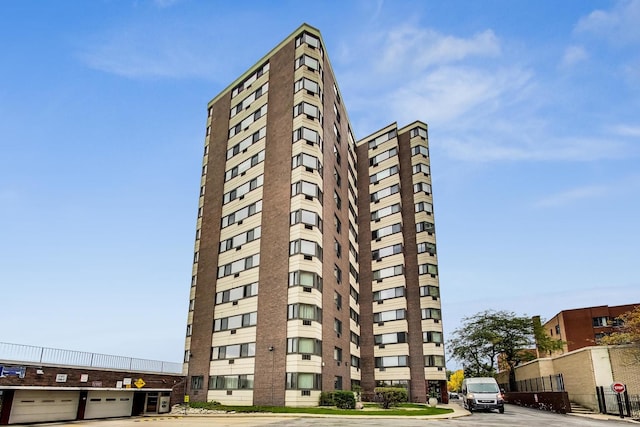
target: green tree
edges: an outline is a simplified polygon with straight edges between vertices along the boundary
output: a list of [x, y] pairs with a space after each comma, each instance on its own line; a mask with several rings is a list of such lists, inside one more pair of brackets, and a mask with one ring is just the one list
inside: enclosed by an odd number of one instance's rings
[[465, 377], [482, 376], [493, 376], [496, 372], [496, 364], [499, 355], [509, 371], [509, 384], [515, 390], [515, 373], [514, 368], [521, 363], [536, 358], [526, 349], [531, 349], [534, 344], [534, 331], [532, 319], [525, 316], [517, 316], [514, 312], [488, 310], [463, 319], [462, 326], [454, 331], [449, 347], [450, 354], [463, 364]]
[[457, 392], [461, 390], [462, 380], [463, 382], [464, 376], [464, 371], [461, 369], [450, 374], [447, 385], [449, 391], [455, 391]]
[[539, 357], [545, 355], [549, 355], [556, 351], [563, 350], [564, 346], [567, 342], [561, 340], [557, 340], [548, 335], [542, 324], [540, 316], [535, 316], [532, 318], [534, 335]]
[[616, 327], [616, 330], [609, 335], [602, 338], [600, 343], [606, 345], [612, 345], [631, 344], [633, 348], [632, 354], [636, 361], [636, 362], [640, 363], [640, 305], [631, 310], [617, 317], [620, 325]]

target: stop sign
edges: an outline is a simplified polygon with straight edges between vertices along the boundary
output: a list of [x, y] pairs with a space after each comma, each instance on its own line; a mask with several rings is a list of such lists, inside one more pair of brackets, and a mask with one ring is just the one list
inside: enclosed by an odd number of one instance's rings
[[618, 382], [616, 382], [611, 385], [611, 389], [615, 392], [618, 393], [624, 393], [626, 389], [625, 384]]

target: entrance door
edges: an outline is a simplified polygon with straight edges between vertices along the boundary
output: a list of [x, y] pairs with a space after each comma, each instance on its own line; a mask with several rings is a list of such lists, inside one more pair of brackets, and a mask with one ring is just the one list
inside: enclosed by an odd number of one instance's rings
[[158, 405], [159, 401], [158, 397], [159, 397], [157, 392], [155, 393], [147, 393], [147, 396], [145, 413], [157, 413], [158, 411]]

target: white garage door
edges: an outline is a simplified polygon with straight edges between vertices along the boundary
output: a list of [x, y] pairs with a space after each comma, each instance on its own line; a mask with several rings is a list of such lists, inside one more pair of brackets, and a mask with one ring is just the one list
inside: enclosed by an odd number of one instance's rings
[[16, 390], [14, 396], [9, 420], [9, 424], [72, 420], [76, 420], [79, 398], [79, 391], [53, 391], [41, 390], [37, 391], [23, 390]]
[[133, 392], [103, 391], [89, 391], [88, 394], [84, 418], [89, 419], [126, 416], [131, 416], [132, 412], [133, 396]]

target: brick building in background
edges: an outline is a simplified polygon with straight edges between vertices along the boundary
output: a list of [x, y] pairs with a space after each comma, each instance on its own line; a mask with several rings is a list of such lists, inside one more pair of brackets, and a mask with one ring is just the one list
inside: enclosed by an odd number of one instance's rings
[[394, 123], [359, 141], [355, 139], [319, 30], [303, 24], [209, 103], [202, 171], [183, 373], [188, 374], [188, 393], [193, 401], [216, 400], [226, 404], [308, 406], [317, 404], [320, 392], [360, 387], [371, 392], [376, 385], [406, 386], [412, 401], [424, 402], [431, 393], [446, 399], [446, 384], [427, 128], [426, 124], [418, 122], [399, 128]]
[[585, 347], [599, 345], [600, 338], [611, 333], [618, 326], [616, 318], [622, 314], [632, 310], [640, 304], [627, 304], [629, 305], [611, 306], [606, 305], [575, 309], [561, 311], [543, 325], [544, 330], [554, 339], [565, 341], [563, 352], [570, 352]]

